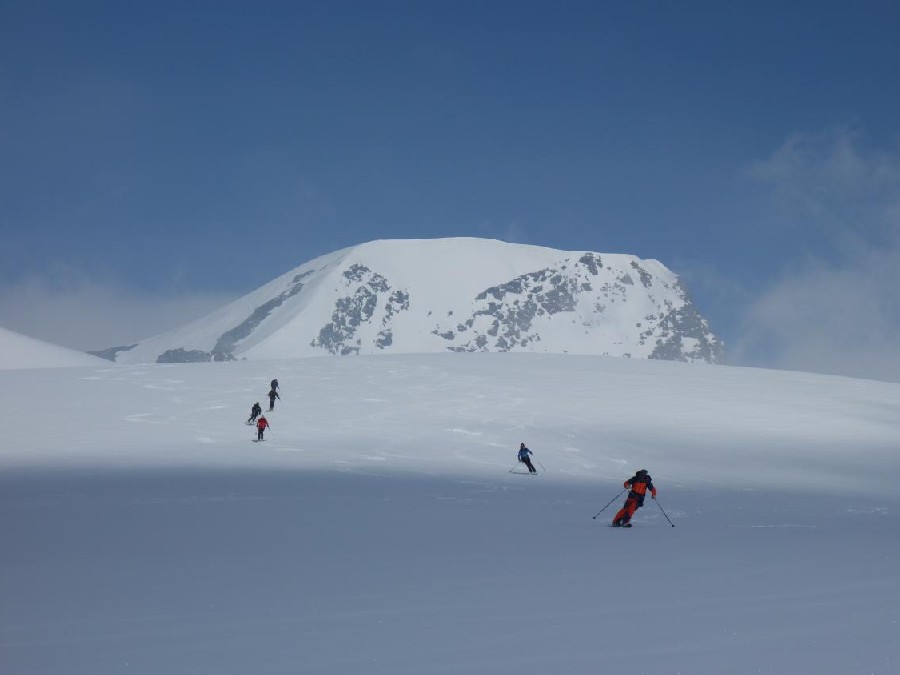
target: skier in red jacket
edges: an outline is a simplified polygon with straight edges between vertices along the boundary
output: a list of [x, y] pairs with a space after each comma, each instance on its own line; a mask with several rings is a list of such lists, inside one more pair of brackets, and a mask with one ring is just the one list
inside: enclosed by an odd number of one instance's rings
[[636, 510], [643, 505], [646, 492], [649, 490], [653, 499], [656, 499], [657, 492], [652, 483], [652, 479], [645, 468], [636, 472], [635, 476], [624, 482], [624, 487], [630, 490], [623, 508], [618, 512], [612, 522], [612, 526], [617, 527], [631, 527], [630, 521]]
[[260, 416], [257, 422], [257, 440], [261, 441], [265, 439], [263, 438], [265, 429], [270, 426], [267, 420], [264, 416]]

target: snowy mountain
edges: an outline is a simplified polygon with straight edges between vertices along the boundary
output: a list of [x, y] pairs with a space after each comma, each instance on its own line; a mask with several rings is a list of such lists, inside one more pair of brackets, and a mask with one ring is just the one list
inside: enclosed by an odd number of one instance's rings
[[94, 365], [103, 365], [103, 361], [91, 355], [35, 339], [15, 332], [0, 328], [0, 370], [27, 368], [41, 368], [82, 367]]
[[659, 262], [627, 255], [574, 252], [481, 239], [457, 238], [430, 240], [380, 240], [345, 249], [312, 260], [213, 313], [187, 325], [127, 347], [117, 347], [95, 353], [120, 363], [219, 361], [381, 353], [508, 352], [567, 353], [721, 363], [724, 349], [692, 302], [678, 277]]

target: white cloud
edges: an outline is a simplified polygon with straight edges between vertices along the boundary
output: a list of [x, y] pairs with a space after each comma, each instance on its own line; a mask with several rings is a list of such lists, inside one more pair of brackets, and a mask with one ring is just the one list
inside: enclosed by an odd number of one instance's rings
[[234, 299], [234, 294], [216, 293], [189, 293], [148, 295], [108, 281], [99, 281], [82, 276], [69, 274], [64, 277], [36, 277], [0, 289], [0, 326], [45, 341], [79, 350], [94, 350], [130, 344], [198, 318]]
[[865, 147], [863, 133], [852, 129], [841, 129], [824, 134], [793, 134], [770, 158], [753, 163], [749, 170], [751, 176], [770, 186], [776, 196], [781, 214], [798, 225], [814, 224], [824, 236], [835, 237], [837, 243], [845, 242], [848, 234], [855, 234], [864, 238], [878, 237], [897, 231], [900, 208], [900, 147], [878, 148]]
[[796, 261], [748, 307], [741, 338], [730, 356], [735, 362], [900, 381], [900, 186], [900, 148], [866, 149], [862, 134], [851, 130], [840, 130], [829, 134], [793, 136], [767, 160], [754, 163], [750, 174], [770, 185], [777, 200], [778, 214], [787, 226], [799, 227], [811, 236], [805, 258]]
[[525, 227], [519, 221], [515, 221], [507, 224], [500, 239], [507, 242], [514, 243], [521, 243], [530, 241], [530, 236]]
[[500, 222], [491, 219], [484, 219], [477, 226], [477, 232], [472, 235], [492, 239], [497, 239], [504, 242], [525, 244], [532, 243], [533, 238], [526, 227], [517, 219]]

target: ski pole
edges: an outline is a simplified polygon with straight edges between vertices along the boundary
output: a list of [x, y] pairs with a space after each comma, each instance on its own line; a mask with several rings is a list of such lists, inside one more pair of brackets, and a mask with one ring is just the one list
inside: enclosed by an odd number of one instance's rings
[[661, 506], [662, 505], [658, 502], [660, 501], [654, 499], [663, 514], [672, 527], [676, 527], [675, 526], [669, 518]]
[[540, 466], [543, 473], [546, 473], [546, 470], [543, 464], [538, 460], [536, 460], [537, 462]]
[[625, 488], [619, 493], [602, 508], [598, 513], [593, 516], [593, 519], [596, 519], [604, 510], [621, 496], [628, 488]]

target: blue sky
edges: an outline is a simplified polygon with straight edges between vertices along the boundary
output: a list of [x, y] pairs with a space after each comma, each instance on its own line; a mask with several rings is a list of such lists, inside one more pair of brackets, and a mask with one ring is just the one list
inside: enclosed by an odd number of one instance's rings
[[900, 222], [900, 4], [893, 2], [292, 2], [207, 0], [174, 2], [4, 2], [0, 11], [0, 326], [78, 348], [100, 348], [167, 329], [323, 253], [377, 238], [480, 236], [558, 248], [630, 253], [662, 261], [682, 276], [735, 362], [900, 378], [894, 343], [900, 336], [900, 299], [894, 289]]

